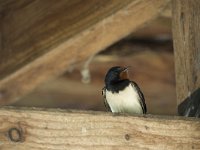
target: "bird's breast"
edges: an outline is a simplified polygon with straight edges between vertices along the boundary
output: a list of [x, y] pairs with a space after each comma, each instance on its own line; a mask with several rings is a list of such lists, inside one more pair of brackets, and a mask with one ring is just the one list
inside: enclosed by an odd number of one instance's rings
[[143, 111], [141, 105], [139, 101], [140, 100], [139, 97], [137, 90], [131, 85], [128, 85], [124, 90], [120, 91], [117, 93], [113, 93], [109, 91], [106, 91], [106, 98], [108, 103], [110, 107], [112, 112], [130, 113], [133, 114], [143, 114]]

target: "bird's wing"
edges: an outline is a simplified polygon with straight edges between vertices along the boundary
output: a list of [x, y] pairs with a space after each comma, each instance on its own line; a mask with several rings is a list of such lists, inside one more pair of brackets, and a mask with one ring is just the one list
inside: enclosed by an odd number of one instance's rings
[[131, 85], [136, 89], [138, 93], [140, 98], [139, 101], [142, 107], [144, 115], [145, 113], [146, 115], [147, 110], [145, 102], [145, 100], [144, 96], [139, 87], [135, 82], [131, 81]]
[[111, 111], [111, 110], [106, 98], [106, 89], [105, 86], [102, 90], [103, 100], [104, 98], [104, 104], [107, 110], [107, 111]]

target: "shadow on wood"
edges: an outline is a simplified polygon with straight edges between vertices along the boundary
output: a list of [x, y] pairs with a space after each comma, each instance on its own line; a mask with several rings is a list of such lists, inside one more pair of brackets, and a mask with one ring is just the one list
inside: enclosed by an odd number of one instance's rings
[[199, 88], [188, 97], [178, 106], [178, 110], [179, 114], [180, 115], [188, 117], [200, 117], [200, 88]]

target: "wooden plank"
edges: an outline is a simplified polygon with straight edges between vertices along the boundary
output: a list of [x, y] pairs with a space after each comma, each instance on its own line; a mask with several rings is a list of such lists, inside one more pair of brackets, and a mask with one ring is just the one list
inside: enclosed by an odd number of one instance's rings
[[[119, 9], [127, 5], [130, 0], [126, 0], [120, 3], [120, 0], [114, 1], [105, 1], [107, 0], [99, 1], [96, 0], [92, 1], [87, 0], [83, 1], [78, 0], [68, 1], [62, 0], [58, 2], [54, 0], [38, 1], [26, 1], [22, 0], [20, 4], [19, 2], [13, 0], [13, 2], [8, 3], [5, 7], [9, 7], [1, 13], [3, 14], [1, 23], [2, 29], [2, 44], [0, 66], [1, 78], [5, 77], [9, 73], [18, 69], [18, 67], [22, 67], [31, 61], [42, 55], [48, 52], [49, 48], [57, 46], [62, 40], [66, 40], [80, 32], [82, 30], [89, 27], [94, 23], [104, 18]], [[15, 55], [11, 55], [14, 51]]]
[[179, 104], [192, 94], [195, 90], [200, 87], [200, 35], [199, 30], [200, 32], [200, 1], [198, 0], [173, 0], [172, 6], [173, 14], [173, 33], [175, 61], [176, 79], [177, 102], [177, 104]]
[[170, 0], [123, 0], [113, 0], [109, 1], [105, 0], [95, 0], [91, 1], [89, 0], [83, 1], [79, 0], [67, 1], [63, 0], [57, 1], [52, 0], [36, 1], [22, 1], [24, 4], [17, 5], [17, 1], [13, 0], [12, 5], [6, 6], [10, 9], [1, 12], [1, 21], [0, 25], [1, 39], [1, 47], [0, 52], [1, 56], [0, 63], [0, 105], [4, 105], [15, 101], [35, 88], [37, 85], [46, 80], [57, 76], [61, 74], [69, 68], [82, 61], [120, 39], [126, 36], [146, 22], [156, 17], [163, 8]]
[[149, 116], [151, 115], [143, 116], [111, 115], [111, 113], [64, 110], [19, 108], [0, 108], [0, 149], [6, 150], [9, 149], [21, 150], [34, 149], [40, 150], [41, 149], [51, 150], [49, 149], [59, 150], [68, 149], [73, 150], [77, 149], [82, 150], [87, 149], [103, 149], [107, 150], [112, 149], [124, 150], [135, 149], [148, 149], [159, 150], [163, 149], [170, 150], [175, 149], [179, 150], [200, 149], [200, 119], [191, 119], [179, 117]]

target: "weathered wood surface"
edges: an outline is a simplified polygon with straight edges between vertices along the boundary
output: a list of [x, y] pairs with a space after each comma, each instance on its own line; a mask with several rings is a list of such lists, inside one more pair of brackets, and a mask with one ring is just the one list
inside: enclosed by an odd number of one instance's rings
[[178, 117], [145, 116], [131, 116], [113, 115], [109, 113], [97, 112], [91, 112], [63, 110], [43, 109], [9, 108], [0, 108], [0, 149], [5, 150], [9, 150], [13, 149], [17, 150], [38, 149], [44, 149], [48, 150], [52, 149], [56, 150], [71, 149], [69, 150], [78, 149], [92, 149], [90, 150], [97, 149], [121, 149], [125, 150], [132, 149], [150, 149], [159, 150], [163, 149], [170, 150], [181, 150], [200, 149], [200, 119], [193, 119]]
[[177, 104], [180, 104], [185, 99], [193, 93], [196, 89], [200, 87], [200, 32], [199, 34], [200, 28], [200, 1], [198, 0], [173, 0], [172, 6], [173, 14], [173, 25], [172, 27], [173, 31], [173, 35], [175, 59], [176, 81], [177, 100]]
[[0, 62], [0, 105], [8, 104], [15, 101], [35, 88], [39, 84], [44, 81], [59, 75], [75, 64], [80, 62], [103, 49], [114, 42], [126, 36], [146, 22], [156, 17], [159, 13], [165, 7], [169, 0], [123, 0], [113, 0], [109, 1], [105, 0], [96, 0], [92, 1], [88, 0], [84, 1], [79, 0], [67, 1], [63, 0], [57, 1], [50, 0], [39, 1], [23, 0], [19, 2], [14, 0], [6, 2], [1, 1], [5, 7], [0, 7], [1, 18], [0, 27], [1, 36], [0, 49], [0, 53], [1, 57]]

